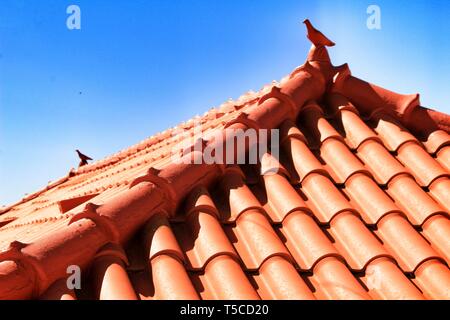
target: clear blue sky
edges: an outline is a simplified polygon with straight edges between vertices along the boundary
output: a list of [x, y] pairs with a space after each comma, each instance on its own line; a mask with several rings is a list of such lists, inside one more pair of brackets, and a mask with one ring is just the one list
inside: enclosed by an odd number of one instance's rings
[[[8, 204], [62, 176], [78, 163], [74, 150], [78, 148], [97, 160], [222, 103], [230, 97], [236, 98], [250, 89], [257, 90], [264, 84], [282, 77], [304, 61], [309, 47], [301, 21], [307, 16], [338, 45], [330, 50], [334, 64], [349, 63], [354, 75], [399, 92], [408, 93], [418, 92], [422, 94], [422, 104], [450, 114], [450, 0], [401, 1], [381, 0], [364, 1], [264, 0], [178, 1], [160, 0], [1, 0], [0, 11], [0, 204]], [[76, 3], [81, 9], [81, 30], [68, 30], [66, 26], [66, 7]], [[381, 9], [381, 30], [367, 30], [367, 6], [377, 4]]]

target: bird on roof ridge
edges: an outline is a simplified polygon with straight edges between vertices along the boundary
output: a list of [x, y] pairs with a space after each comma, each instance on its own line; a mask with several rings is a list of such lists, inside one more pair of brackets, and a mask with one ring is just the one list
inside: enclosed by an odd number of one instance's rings
[[310, 19], [306, 19], [302, 22], [306, 25], [307, 29], [307, 38], [317, 47], [322, 46], [326, 46], [330, 47], [335, 46], [335, 43], [329, 39], [320, 31], [315, 28], [309, 20]]
[[84, 166], [88, 164], [88, 160], [93, 160], [93, 159], [86, 155], [85, 155], [82, 153], [77, 149], [75, 151], [77, 152], [78, 156], [79, 157], [81, 161], [80, 160], [79, 167], [80, 167]]

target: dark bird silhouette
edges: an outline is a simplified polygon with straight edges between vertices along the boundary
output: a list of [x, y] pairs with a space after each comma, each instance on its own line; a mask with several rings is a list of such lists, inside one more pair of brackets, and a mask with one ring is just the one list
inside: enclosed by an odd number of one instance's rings
[[87, 156], [82, 153], [77, 149], [76, 151], [81, 161], [80, 160], [79, 167], [80, 167], [84, 166], [88, 164], [88, 160], [93, 160], [93, 159]]
[[327, 46], [331, 47], [335, 45], [335, 43], [329, 39], [321, 32], [315, 28], [314, 27], [308, 19], [306, 19], [302, 22], [306, 25], [307, 29], [307, 37], [316, 47], [323, 46]]

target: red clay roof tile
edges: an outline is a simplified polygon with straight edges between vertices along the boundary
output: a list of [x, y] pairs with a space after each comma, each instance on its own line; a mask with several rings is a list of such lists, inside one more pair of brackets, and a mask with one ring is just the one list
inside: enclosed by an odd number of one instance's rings
[[[0, 211], [0, 299], [71, 299], [450, 299], [449, 241], [450, 179], [450, 116], [420, 107], [418, 95], [400, 95], [353, 77], [348, 66], [333, 67], [325, 46], [317, 43], [311, 49], [306, 62], [278, 83], [267, 84], [259, 93], [248, 93], [204, 114], [138, 143], [107, 158], [79, 169], [15, 204]], [[282, 166], [267, 152], [258, 165], [226, 166], [219, 164], [175, 163], [170, 155], [179, 146], [183, 146], [183, 160], [200, 160], [206, 149], [220, 145], [214, 138], [217, 132], [228, 141], [235, 137], [223, 129], [280, 129]], [[83, 273], [82, 289], [74, 292], [64, 287], [69, 265], [81, 266]], [[194, 140], [195, 123], [202, 125], [202, 137]], [[248, 143], [234, 158], [245, 156], [250, 147]]]
[[414, 142], [418, 143], [418, 140], [399, 123], [393, 116], [385, 114], [378, 114], [374, 121], [375, 130], [389, 151], [395, 152], [404, 144], [408, 142]]
[[279, 230], [285, 240], [286, 245], [290, 252], [301, 269], [305, 271], [311, 271], [317, 262], [328, 256], [334, 256], [343, 260], [343, 258], [333, 245], [331, 241], [311, 216], [301, 211], [295, 211], [287, 216]]
[[340, 140], [344, 140], [334, 127], [331, 126], [328, 122], [323, 116], [323, 112], [321, 107], [318, 104], [312, 103], [303, 107], [301, 112], [299, 116], [299, 120], [302, 127], [303, 131], [308, 138], [309, 146], [314, 149], [318, 149], [322, 143], [329, 139], [334, 138]]
[[[337, 184], [344, 184], [353, 174], [360, 173], [364, 173], [370, 176], [370, 172], [367, 171], [362, 163], [357, 159], [343, 142], [338, 140], [330, 139], [325, 141], [322, 145], [320, 149], [320, 154], [321, 158], [325, 161], [328, 166], [328, 168], [332, 170], [332, 176]], [[341, 155], [338, 157], [334, 156], [337, 153]]]
[[[140, 300], [153, 300], [154, 294], [154, 287], [148, 271], [129, 272], [129, 276], [134, 288], [137, 295]], [[77, 295], [81, 297], [81, 292]], [[88, 298], [83, 299], [87, 300]]]
[[153, 283], [154, 289], [154, 298], [160, 300], [196, 300], [200, 298], [184, 266], [180, 260], [172, 256], [166, 255], [163, 254], [152, 260], [150, 265], [151, 279], [151, 283]]
[[319, 299], [334, 300], [370, 300], [371, 298], [361, 284], [340, 260], [333, 257], [328, 257], [318, 262], [313, 271], [313, 275], [310, 279], [315, 289], [316, 289], [315, 294]]
[[430, 184], [429, 189], [429, 193], [433, 199], [434, 199], [448, 212], [450, 212], [450, 178], [446, 177], [442, 177], [435, 180]]
[[253, 210], [248, 210], [238, 218], [234, 227], [230, 227], [226, 229], [228, 235], [244, 263], [247, 270], [258, 270], [264, 261], [273, 256], [283, 256], [289, 261], [291, 258], [287, 250], [273, 229], [265, 215], [259, 211]]
[[441, 149], [450, 144], [450, 134], [443, 130], [438, 130], [434, 131], [423, 139], [421, 139], [421, 140], [427, 151], [431, 154], [435, 154]]
[[192, 213], [184, 224], [175, 224], [172, 226], [183, 251], [186, 255], [188, 259], [188, 268], [191, 270], [202, 270], [208, 262], [216, 256], [226, 254], [237, 258], [238, 256], [217, 219], [213, 214], [201, 212]]
[[184, 261], [184, 255], [174, 235], [167, 218], [164, 213], [156, 213], [149, 221], [145, 227], [143, 241], [146, 248], [145, 252], [148, 253], [148, 257], [149, 261], [153, 260], [156, 257], [163, 254], [173, 256], [177, 258], [181, 261]]
[[[284, 141], [283, 146], [284, 149], [289, 155], [287, 160], [292, 161], [295, 172], [290, 172], [292, 176], [298, 175], [300, 183], [309, 175], [313, 173], [318, 173], [327, 174], [327, 172], [319, 161], [310, 150], [306, 144], [306, 141], [303, 134], [289, 122], [285, 122], [281, 129], [281, 136]], [[289, 168], [292, 166], [286, 166]]]
[[401, 267], [406, 272], [414, 272], [418, 266], [425, 261], [433, 258], [442, 259], [431, 247], [428, 243], [412, 226], [404, 217], [403, 215], [396, 213], [391, 213], [383, 218], [378, 224], [378, 229], [376, 233], [384, 243], [384, 244], [393, 255]]
[[385, 147], [376, 141], [372, 140], [368, 140], [361, 144], [357, 150], [356, 154], [365, 164], [375, 178], [378, 183], [382, 185], [387, 185], [395, 176], [408, 173], [408, 172], [388, 151]]
[[247, 276], [241, 268], [238, 262], [232, 257], [226, 255], [222, 255], [216, 257], [209, 262], [206, 267], [203, 275], [194, 276], [194, 282], [202, 298], [208, 300], [214, 299], [225, 300], [259, 300], [260, 298]]
[[416, 143], [410, 143], [403, 144], [397, 151], [398, 155], [397, 158], [411, 171], [419, 184], [424, 187], [428, 187], [433, 181], [440, 177], [450, 176], [450, 174], [439, 165], [421, 146]]
[[391, 259], [385, 258], [379, 258], [370, 262], [366, 269], [365, 275], [362, 279], [369, 290], [369, 293], [373, 299], [394, 300], [423, 300], [424, 298], [420, 291], [418, 289], [405, 275], [402, 271]]
[[344, 97], [338, 94], [329, 94], [326, 98], [328, 105], [327, 110], [332, 109], [340, 111], [338, 112], [334, 112], [334, 119], [337, 126], [341, 130], [347, 144], [352, 150], [356, 150], [363, 143], [368, 140], [375, 140], [381, 142], [381, 140], [371, 128], [365, 124], [363, 120], [359, 117], [357, 109]]
[[53, 284], [50, 287], [40, 298], [42, 300], [77, 300], [77, 297], [74, 290], [73, 289], [69, 289], [67, 285], [67, 279], [63, 278], [63, 279], [57, 281]]
[[281, 223], [291, 212], [298, 211], [310, 211], [303, 199], [299, 194], [286, 179], [286, 178], [278, 174], [268, 175], [264, 176], [264, 184], [266, 196], [266, 200], [272, 214], [271, 216], [273, 223]]
[[423, 231], [422, 233], [426, 239], [430, 242], [432, 247], [444, 258], [446, 259], [447, 264], [450, 264], [450, 242], [447, 238], [450, 231], [450, 221], [447, 216], [439, 215], [435, 215], [428, 219], [422, 226]]
[[221, 202], [220, 211], [222, 215], [222, 220], [229, 221], [235, 221], [241, 214], [250, 209], [263, 210], [258, 200], [247, 185], [244, 184], [245, 177], [242, 171], [238, 168], [229, 168], [221, 181], [221, 188], [220, 193], [225, 199]]
[[329, 178], [316, 173], [310, 175], [303, 181], [302, 190], [307, 197], [307, 203], [321, 223], [328, 223], [338, 214], [345, 211], [354, 211], [354, 209], [344, 195], [333, 183]]
[[335, 241], [334, 245], [338, 250], [342, 254], [352, 270], [357, 271], [362, 271], [370, 261], [383, 256], [389, 257], [388, 253], [383, 247], [381, 243], [356, 215], [352, 212], [341, 212], [331, 222], [329, 232]]
[[274, 256], [265, 261], [259, 270], [258, 274], [253, 276], [258, 286], [257, 287], [258, 293], [262, 299], [269, 300], [314, 300], [316, 299], [309, 286], [305, 282], [305, 281], [291, 263], [282, 257], [278, 256]]
[[376, 117], [381, 114], [387, 114], [395, 116], [403, 122], [407, 123], [410, 118], [417, 110], [420, 104], [419, 94], [404, 95], [393, 92], [362, 80], [351, 75], [351, 71], [346, 63], [344, 66], [339, 69], [333, 78], [331, 90], [333, 92], [339, 93], [348, 98], [358, 109], [364, 115], [370, 117]]
[[96, 297], [101, 300], [136, 300], [137, 296], [136, 294], [126, 271], [124, 262], [116, 256], [110, 255], [105, 255], [98, 258], [93, 262], [91, 274], [93, 280]]
[[351, 204], [360, 212], [363, 219], [368, 225], [376, 225], [382, 217], [383, 217], [387, 214], [394, 212], [400, 212], [400, 210], [386, 193], [367, 175], [361, 173], [351, 176], [346, 182], [345, 187], [345, 191], [351, 200]]
[[411, 223], [419, 226], [432, 215], [445, 212], [443, 208], [436, 203], [409, 175], [399, 175], [391, 180], [387, 188], [387, 193], [394, 199], [396, 203], [406, 214]]
[[425, 262], [416, 270], [415, 275], [415, 281], [426, 297], [429, 299], [446, 300], [450, 300], [450, 274], [448, 266], [444, 265], [441, 261], [437, 260], [430, 260]]
[[446, 167], [447, 172], [450, 172], [450, 146], [445, 146], [437, 152], [437, 160], [445, 169]]

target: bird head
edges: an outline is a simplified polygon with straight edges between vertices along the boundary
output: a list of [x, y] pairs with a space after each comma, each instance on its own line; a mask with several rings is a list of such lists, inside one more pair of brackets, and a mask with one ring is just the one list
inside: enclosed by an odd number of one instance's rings
[[308, 30], [311, 31], [315, 28], [313, 26], [309, 19], [305, 19], [303, 22], [303, 24], [305, 24]]

